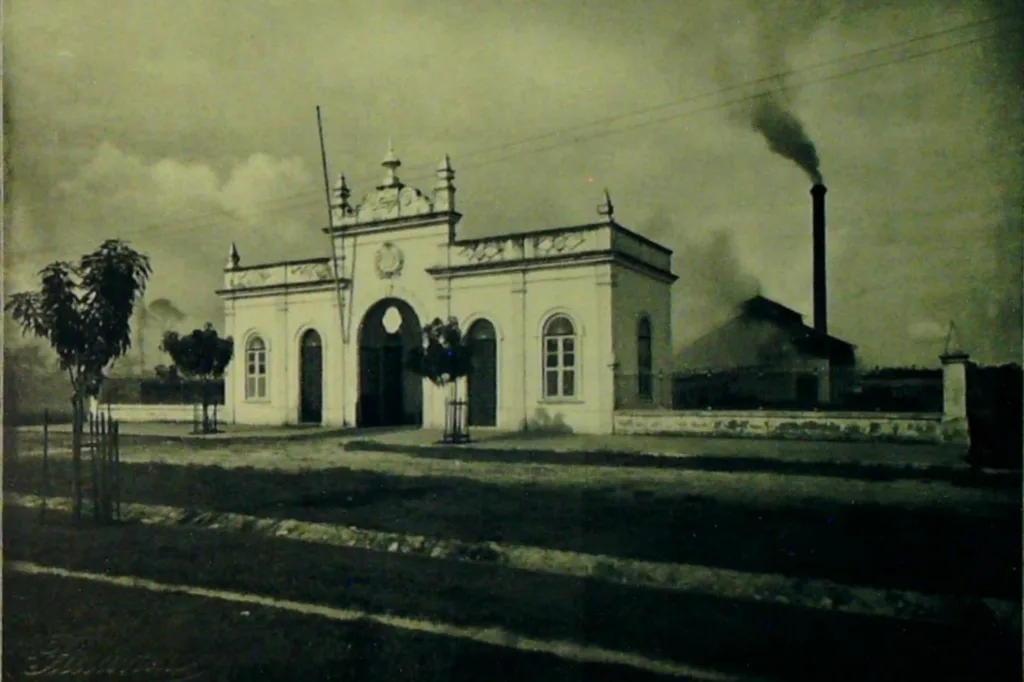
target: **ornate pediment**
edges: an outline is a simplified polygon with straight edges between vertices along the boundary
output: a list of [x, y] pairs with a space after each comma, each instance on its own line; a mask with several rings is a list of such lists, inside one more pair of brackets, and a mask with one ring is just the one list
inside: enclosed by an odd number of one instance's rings
[[332, 208], [332, 223], [337, 226], [355, 225], [392, 220], [402, 218], [431, 215], [436, 212], [446, 212], [454, 210], [453, 200], [455, 189], [452, 183], [454, 172], [446, 155], [437, 171], [438, 179], [432, 195], [428, 195], [418, 189], [403, 184], [396, 175], [396, 170], [401, 166], [401, 162], [390, 147], [382, 165], [386, 171], [383, 181], [373, 191], [368, 193], [355, 206], [348, 203], [350, 192], [344, 176], [340, 177], [333, 191]]
[[355, 210], [357, 221], [361, 223], [387, 220], [412, 216], [429, 214], [433, 212], [433, 202], [419, 190], [411, 187], [402, 186], [400, 187], [382, 187], [366, 195]]

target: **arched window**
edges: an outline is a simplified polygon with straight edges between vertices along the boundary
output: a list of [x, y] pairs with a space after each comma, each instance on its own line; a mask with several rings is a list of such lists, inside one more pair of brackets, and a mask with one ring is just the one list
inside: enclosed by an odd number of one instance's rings
[[246, 348], [246, 374], [245, 395], [246, 399], [265, 399], [267, 395], [267, 354], [266, 345], [262, 339], [258, 336], [250, 339]]
[[638, 372], [637, 376], [638, 382], [637, 389], [640, 397], [648, 400], [653, 398], [653, 360], [651, 323], [648, 317], [644, 316], [639, 319], [637, 326], [637, 364]]
[[575, 328], [571, 320], [566, 315], [555, 315], [547, 321], [544, 327], [543, 337], [544, 351], [544, 398], [570, 398], [576, 396], [577, 386], [577, 349]]
[[320, 336], [316, 330], [310, 329], [304, 333], [301, 339], [301, 346], [304, 348], [312, 348], [321, 346], [321, 340]]

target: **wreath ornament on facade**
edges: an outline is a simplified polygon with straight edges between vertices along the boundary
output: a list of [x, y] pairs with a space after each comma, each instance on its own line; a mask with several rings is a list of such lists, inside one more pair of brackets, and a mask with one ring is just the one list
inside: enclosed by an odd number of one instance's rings
[[382, 279], [394, 279], [401, 275], [404, 264], [404, 257], [400, 249], [390, 242], [386, 242], [378, 249], [375, 259], [375, 266], [378, 276]]

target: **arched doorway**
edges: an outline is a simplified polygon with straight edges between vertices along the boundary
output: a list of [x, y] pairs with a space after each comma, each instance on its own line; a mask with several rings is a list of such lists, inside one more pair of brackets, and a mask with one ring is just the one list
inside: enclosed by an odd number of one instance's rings
[[493, 323], [483, 318], [473, 323], [468, 330], [467, 335], [472, 355], [472, 370], [467, 378], [468, 396], [468, 422], [470, 426], [497, 426], [497, 380], [496, 335]]
[[412, 425], [422, 425], [422, 379], [406, 369], [406, 357], [411, 349], [422, 344], [422, 329], [418, 316], [409, 304], [397, 298], [385, 298], [373, 305], [365, 315], [359, 329], [359, 396], [357, 404], [357, 427]]
[[317, 331], [310, 329], [301, 336], [300, 348], [300, 423], [322, 423], [323, 391], [323, 363], [321, 338]]

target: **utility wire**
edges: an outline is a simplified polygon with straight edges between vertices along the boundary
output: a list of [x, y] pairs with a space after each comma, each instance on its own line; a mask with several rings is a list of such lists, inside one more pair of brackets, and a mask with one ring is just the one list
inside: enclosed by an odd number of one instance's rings
[[[946, 52], [1004, 35], [1011, 31], [1000, 31], [936, 48], [798, 83], [778, 83], [784, 78], [821, 69], [826, 66], [845, 62], [896, 49], [942, 35], [947, 35], [994, 22], [1006, 17], [994, 17], [989, 19], [921, 35], [902, 41], [814, 64], [810, 66], [777, 74], [632, 112], [617, 115], [540, 135], [462, 153], [458, 158], [466, 158], [523, 145], [615, 121], [621, 121], [761, 84], [775, 82], [776, 90], [791, 91]], [[474, 169], [595, 139], [612, 136], [701, 113], [727, 108], [755, 100], [764, 96], [763, 90], [753, 94], [625, 126], [575, 136], [553, 144], [462, 166], [464, 168]], [[207, 229], [230, 224], [222, 220], [197, 224], [205, 218], [224, 215], [227, 211], [220, 209], [167, 221], [163, 221], [120, 232], [127, 236], [145, 235], [158, 230], [167, 234], [175, 234], [196, 229]], [[264, 202], [255, 202], [250, 206], [262, 209], [264, 214], [288, 210], [307, 205], [320, 191], [310, 190]], [[412, 176], [412, 180], [429, 180], [432, 176], [433, 164], [418, 164], [408, 168], [430, 169], [431, 175]], [[50, 249], [18, 250], [19, 257], [35, 254], [52, 253]], [[167, 229], [177, 225], [186, 225], [178, 229]]]

